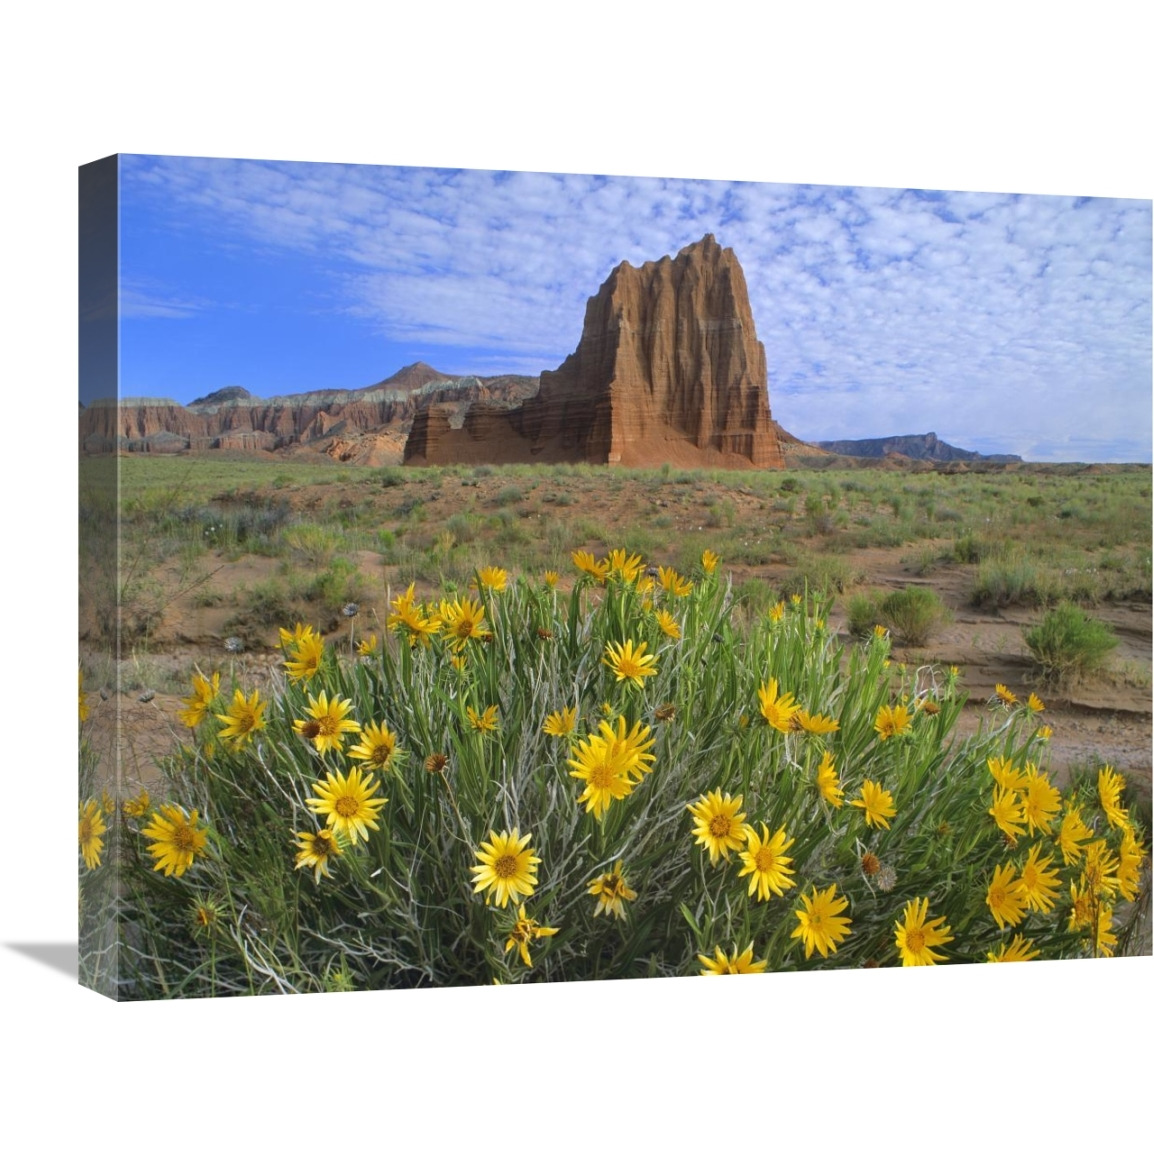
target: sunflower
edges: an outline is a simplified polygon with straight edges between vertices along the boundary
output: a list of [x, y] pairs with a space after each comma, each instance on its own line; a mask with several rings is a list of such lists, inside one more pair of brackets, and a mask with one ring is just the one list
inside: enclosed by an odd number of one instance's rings
[[268, 703], [260, 701], [259, 690], [254, 690], [250, 698], [246, 698], [242, 690], [237, 688], [234, 694], [234, 698], [226, 713], [213, 715], [226, 725], [219, 733], [220, 738], [231, 742], [235, 749], [240, 749], [250, 740], [255, 733], [267, 726], [262, 715]]
[[904, 705], [899, 705], [892, 707], [885, 705], [881, 706], [876, 718], [874, 728], [878, 734], [880, 740], [886, 740], [892, 737], [902, 736], [911, 726], [912, 716]]
[[1124, 831], [1118, 853], [1117, 877], [1119, 894], [1127, 901], [1136, 901], [1137, 889], [1146, 855], [1146, 848], [1136, 836], [1132, 828], [1128, 826]]
[[1008, 707], [1012, 707], [1018, 703], [1018, 697], [1003, 684], [998, 683], [995, 687], [995, 695], [999, 701]]
[[482, 842], [475, 855], [480, 864], [470, 867], [475, 883], [474, 893], [493, 891], [486, 895], [486, 905], [493, 899], [503, 909], [513, 896], [531, 896], [537, 884], [536, 869], [540, 861], [527, 846], [532, 834], [521, 836], [516, 826], [510, 835], [506, 830], [499, 834], [490, 830], [489, 841]]
[[611, 747], [614, 758], [636, 782], [640, 782], [646, 774], [652, 771], [655, 757], [650, 751], [656, 740], [650, 737], [651, 729], [637, 721], [626, 734], [626, 720], [619, 714], [613, 723], [606, 721], [599, 722], [598, 733]]
[[949, 925], [943, 925], [945, 918], [940, 916], [927, 923], [928, 899], [913, 898], [906, 904], [902, 921], [895, 922], [895, 945], [904, 966], [917, 966], [932, 965], [944, 959], [944, 955], [933, 952], [933, 948], [954, 940]]
[[727, 955], [719, 946], [715, 948], [715, 956], [711, 958], [703, 954], [697, 955], [704, 968], [700, 971], [702, 976], [736, 974], [764, 973], [768, 966], [768, 959], [753, 962], [753, 942], [739, 955], [735, 946], [732, 955]]
[[298, 621], [292, 632], [280, 627], [279, 634], [281, 647], [298, 646], [303, 639], [318, 636], [312, 626], [304, 624]]
[[543, 575], [543, 579], [547, 587], [551, 589], [556, 588], [559, 578], [559, 572], [552, 570], [546, 570]]
[[598, 905], [594, 912], [595, 917], [601, 914], [610, 914], [619, 919], [626, 919], [626, 911], [623, 902], [634, 900], [638, 894], [628, 886], [622, 871], [622, 862], [618, 859], [610, 872], [599, 875], [589, 883], [588, 894], [598, 897]]
[[1125, 784], [1125, 779], [1107, 764], [1099, 770], [1097, 785], [1100, 804], [1109, 824], [1116, 828], [1126, 828], [1129, 824], [1128, 811], [1120, 806], [1120, 797]]
[[284, 665], [290, 679], [295, 682], [311, 680], [319, 672], [324, 656], [324, 642], [321, 636], [311, 631], [300, 639], [286, 658]]
[[670, 612], [664, 609], [656, 610], [655, 616], [658, 626], [664, 634], [672, 639], [677, 640], [681, 638], [681, 629], [679, 624]]
[[293, 721], [293, 731], [311, 741], [321, 754], [330, 750], [341, 751], [345, 732], [358, 733], [360, 729], [359, 723], [346, 717], [353, 704], [351, 699], [340, 699], [335, 694], [331, 701], [323, 689], [316, 698], [308, 693], [308, 707], [305, 711], [311, 720], [305, 721], [297, 719]]
[[819, 793], [823, 800], [836, 808], [840, 808], [844, 804], [843, 794], [832, 756], [829, 751], [825, 750], [816, 772], [816, 785]]
[[743, 801], [741, 794], [736, 799], [718, 790], [703, 796], [695, 803], [687, 806], [695, 821], [693, 831], [696, 842], [708, 850], [711, 864], [716, 865], [720, 856], [728, 859], [730, 850], [740, 850], [745, 841], [745, 813], [738, 813]]
[[314, 782], [312, 787], [318, 797], [305, 799], [308, 806], [315, 814], [326, 816], [326, 824], [339, 834], [347, 836], [352, 843], [368, 838], [368, 830], [379, 830], [379, 825], [376, 819], [380, 810], [387, 802], [388, 798], [372, 798], [381, 782], [362, 777], [360, 767], [352, 767], [346, 777], [339, 770], [326, 774], [326, 780]]
[[621, 644], [611, 642], [607, 644], [603, 663], [611, 669], [618, 682], [625, 680], [632, 682], [637, 688], [643, 688], [645, 677], [657, 674], [657, 657], [646, 653], [646, 642], [641, 642], [635, 645], [630, 639]]
[[542, 730], [545, 735], [556, 737], [563, 737], [573, 732], [576, 726], [578, 711], [576, 707], [564, 707], [558, 712], [551, 713], [546, 717]]
[[1054, 899], [1060, 888], [1060, 879], [1057, 871], [1050, 869], [1053, 859], [1050, 855], [1039, 861], [1041, 846], [1036, 842], [1030, 849], [1027, 859], [1021, 870], [1021, 884], [1029, 909], [1041, 913], [1050, 913], [1054, 907]]
[[713, 550], [705, 549], [701, 558], [702, 567], [705, 573], [712, 574], [716, 569], [721, 559]]
[[221, 674], [217, 672], [212, 675], [211, 681], [198, 673], [193, 675], [193, 691], [190, 697], [181, 700], [186, 709], [178, 711], [177, 715], [181, 722], [189, 728], [196, 728], [206, 717], [209, 706], [219, 695]]
[[519, 949], [521, 959], [527, 967], [533, 967], [528, 947], [529, 942], [554, 935], [559, 932], [556, 928], [543, 927], [535, 920], [527, 917], [524, 904], [518, 907], [517, 918], [504, 947], [506, 953], [515, 947]]
[[1023, 771], [1015, 768], [1009, 758], [995, 757], [986, 760], [988, 768], [998, 786], [1005, 790], [1012, 791], [1020, 791], [1025, 787], [1027, 778]]
[[1026, 704], [1029, 711], [1036, 713], [1041, 712], [1045, 710], [1045, 706], [1042, 700], [1038, 697], [1036, 693], [1032, 692], [1029, 695]]
[[746, 826], [747, 849], [741, 852], [739, 856], [744, 864], [737, 877], [750, 876], [748, 896], [752, 897], [756, 891], [758, 901], [768, 901], [771, 891], [778, 896], [784, 896], [784, 890], [796, 884], [787, 876], [796, 872], [789, 866], [793, 859], [784, 853], [796, 840], [787, 837], [783, 826], [770, 837], [765, 823], [761, 823], [760, 837], [752, 827]]
[[1057, 839], [1062, 855], [1064, 864], [1071, 865], [1081, 858], [1085, 849], [1083, 843], [1090, 840], [1092, 832], [1082, 819], [1080, 806], [1068, 802], [1059, 830]]
[[165, 876], [182, 876], [194, 863], [195, 855], [204, 850], [207, 842], [206, 832], [198, 824], [198, 812], [195, 808], [187, 816], [180, 807], [173, 805], [162, 805], [152, 815], [151, 822], [140, 831], [154, 843], [147, 847], [149, 853], [156, 859], [155, 870], [163, 870]]
[[[624, 744], [618, 745], [613, 728], [606, 722], [601, 722], [601, 729], [610, 733], [609, 739], [603, 732], [591, 735], [580, 742], [572, 751], [574, 756], [566, 763], [572, 767], [570, 775], [584, 782], [586, 787], [577, 800], [578, 804], [585, 803], [586, 811], [601, 820], [613, 801], [623, 799], [631, 793], [636, 783], [632, 773], [636, 764], [636, 757]], [[622, 729], [625, 722], [620, 718]]]
[[679, 597], [686, 597], [692, 592], [693, 586], [692, 582], [678, 575], [674, 569], [661, 566], [658, 570], [658, 581], [667, 594]]
[[78, 669], [78, 701], [79, 721], [82, 722], [86, 721], [89, 715], [89, 708], [87, 702], [87, 696], [84, 692], [83, 687], [83, 671]]
[[771, 624], [779, 624], [784, 618], [786, 606], [784, 601], [777, 601], [768, 611], [768, 618]]
[[821, 714], [812, 714], [804, 709], [799, 709], [792, 719], [793, 727], [809, 735], [821, 737], [836, 732], [840, 729], [839, 721]]
[[1016, 870], [1012, 863], [996, 866], [987, 890], [986, 903], [999, 929], [1003, 929], [1007, 926], [1016, 926], [1025, 918], [1028, 901], [1028, 897], [1020, 879], [1015, 878]]
[[626, 550], [619, 548], [610, 551], [605, 561], [607, 577], [618, 577], [626, 583], [632, 583], [637, 581], [644, 571], [645, 564], [640, 555], [627, 555]]
[[376, 633], [370, 633], [368, 636], [360, 641], [357, 646], [357, 652], [359, 656], [364, 657], [376, 656], [380, 651], [380, 639]]
[[1010, 943], [1002, 942], [996, 955], [993, 951], [987, 952], [987, 961], [996, 963], [1007, 962], [1022, 962], [1036, 959], [1040, 953], [1034, 946], [1034, 941], [1025, 939], [1021, 934], [1016, 934]]
[[578, 570], [591, 576], [599, 582], [604, 582], [608, 573], [608, 561], [597, 561], [593, 555], [585, 551], [576, 551], [571, 554], [571, 559]]
[[1015, 844], [1018, 836], [1025, 833], [1025, 817], [1016, 791], [995, 786], [993, 804], [987, 812], [992, 817], [1011, 845]]
[[498, 716], [498, 708], [495, 704], [485, 708], [483, 713], [478, 713], [470, 706], [466, 706], [466, 713], [471, 727], [482, 734], [496, 732], [499, 727]]
[[1119, 858], [1114, 855], [1105, 841], [1100, 839], [1087, 845], [1082, 874], [1082, 881], [1087, 890], [1096, 897], [1113, 898], [1120, 888], [1118, 874]]
[[485, 609], [480, 603], [472, 599], [463, 600], [456, 598], [451, 602], [442, 600], [439, 609], [439, 619], [443, 633], [449, 638], [452, 648], [459, 652], [471, 640], [485, 641], [493, 636], [485, 627]]
[[369, 722], [360, 729], [360, 742], [349, 749], [348, 755], [351, 759], [364, 762], [367, 768], [384, 772], [389, 768], [396, 751], [397, 737], [388, 727], [386, 723]]
[[315, 881], [318, 885], [322, 876], [330, 876], [330, 864], [332, 860], [343, 853], [337, 834], [327, 827], [315, 833], [304, 832], [293, 834], [297, 841], [296, 868], [313, 868]]
[[866, 779], [861, 786], [861, 797], [850, 801], [850, 805], [864, 810], [866, 825], [889, 829], [889, 819], [897, 814], [892, 795], [878, 783]]
[[1048, 725], [1041, 725], [1036, 732], [1036, 736], [1043, 742], [1048, 741], [1053, 735], [1053, 729]]
[[1117, 936], [1112, 932], [1113, 916], [1113, 906], [1104, 903], [1099, 906], [1093, 942], [1093, 956], [1113, 957], [1114, 948], [1117, 944]]
[[440, 630], [440, 621], [427, 616], [424, 609], [415, 603], [415, 583], [411, 583], [405, 592], [392, 600], [389, 605], [392, 610], [386, 620], [386, 625], [391, 631], [398, 632], [405, 629], [411, 646], [419, 643], [428, 646], [431, 636]]
[[130, 818], [141, 818], [148, 812], [151, 800], [147, 789], [142, 788], [141, 792], [133, 798], [126, 799], [122, 804], [121, 808], [124, 815]]
[[476, 578], [470, 587], [487, 589], [494, 593], [504, 593], [507, 589], [508, 572], [502, 568], [491, 566], [486, 566], [476, 570]]
[[78, 832], [79, 846], [87, 869], [92, 870], [98, 868], [103, 848], [103, 836], [107, 831], [99, 803], [95, 800], [89, 799], [79, 810]]
[[758, 694], [761, 714], [769, 726], [785, 734], [791, 731], [793, 718], [802, 708], [795, 703], [792, 694], [786, 693], [779, 696], [778, 683], [777, 679], [771, 678], [768, 683], [759, 687]]
[[1061, 808], [1061, 792], [1051, 785], [1048, 776], [1028, 762], [1026, 768], [1027, 776], [1022, 798], [1022, 808], [1025, 819], [1031, 833], [1036, 830], [1046, 833], [1050, 833], [1052, 821]]
[[801, 894], [803, 908], [793, 910], [800, 923], [791, 934], [791, 938], [799, 938], [804, 944], [806, 959], [810, 958], [816, 948], [824, 959], [831, 952], [836, 952], [838, 945], [849, 933], [850, 919], [839, 915], [848, 907], [848, 899], [836, 894], [836, 883], [820, 893], [813, 887], [810, 895]]

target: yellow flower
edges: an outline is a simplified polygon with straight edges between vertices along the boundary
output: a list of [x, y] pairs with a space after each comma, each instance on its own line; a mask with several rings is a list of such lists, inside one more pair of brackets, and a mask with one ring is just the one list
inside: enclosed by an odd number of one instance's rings
[[1116, 828], [1125, 828], [1129, 826], [1128, 811], [1120, 806], [1120, 796], [1125, 783], [1124, 778], [1107, 765], [1099, 770], [1097, 785], [1100, 804], [1109, 824]]
[[147, 789], [143, 789], [136, 797], [127, 799], [122, 804], [122, 811], [126, 817], [137, 818], [143, 817], [149, 809], [151, 799]]
[[358, 733], [361, 728], [357, 722], [346, 717], [353, 704], [351, 699], [340, 699], [335, 694], [331, 701], [323, 689], [316, 698], [308, 694], [308, 706], [306, 710], [309, 720], [294, 719], [292, 728], [294, 732], [312, 742], [320, 754], [332, 750], [338, 751], [342, 748], [345, 732]]
[[78, 699], [79, 721], [82, 722], [86, 721], [89, 715], [89, 708], [87, 702], [87, 696], [84, 692], [83, 687], [83, 671], [78, 669]]
[[768, 611], [768, 616], [771, 623], [776, 624], [780, 623], [784, 618], [786, 606], [783, 600], [774, 604]]
[[1068, 931], [1074, 933], [1091, 927], [1094, 923], [1094, 911], [1098, 904], [1098, 899], [1088, 887], [1071, 882], [1070, 887], [1071, 908], [1068, 923]]
[[882, 624], [875, 624], [873, 628], [873, 635], [876, 640], [885, 640], [888, 636], [888, 630]]
[[1036, 735], [1041, 741], [1047, 741], [1053, 736], [1053, 729], [1047, 725], [1043, 725], [1038, 728]]
[[934, 953], [934, 948], [954, 940], [949, 925], [943, 925], [945, 918], [940, 916], [927, 923], [928, 899], [913, 898], [905, 907], [902, 921], [895, 923], [895, 944], [904, 966], [917, 966], [932, 965], [945, 959], [945, 955]]
[[791, 731], [793, 718], [799, 712], [801, 707], [795, 703], [792, 694], [786, 693], [779, 696], [777, 679], [771, 678], [768, 683], [759, 687], [758, 692], [761, 714], [769, 726], [781, 732], [786, 733]]
[[1113, 906], [1103, 903], [1099, 907], [1093, 946], [1094, 956], [1112, 957], [1117, 943], [1116, 935], [1112, 932], [1113, 914]]
[[987, 812], [993, 817], [998, 827], [1009, 840], [1011, 845], [1016, 843], [1017, 836], [1025, 833], [1024, 823], [1025, 817], [1016, 792], [996, 786], [993, 797], [993, 804]]
[[603, 664], [609, 666], [618, 681], [629, 680], [638, 688], [643, 688], [645, 677], [657, 674], [656, 656], [646, 654], [646, 642], [641, 642], [635, 647], [631, 640], [627, 640], [622, 644], [611, 642], [607, 644]]
[[557, 571], [551, 570], [546, 570], [544, 573], [544, 579], [545, 583], [550, 589], [555, 588], [559, 579], [559, 575]]
[[1118, 869], [1119, 861], [1104, 840], [1099, 839], [1087, 845], [1082, 874], [1082, 884], [1093, 896], [1113, 898], [1119, 888]]
[[628, 584], [634, 582], [642, 575], [645, 565], [640, 555], [627, 555], [626, 550], [619, 548], [610, 551], [606, 559], [607, 577], [619, 577]]
[[839, 730], [840, 725], [839, 721], [821, 714], [811, 714], [804, 709], [799, 709], [792, 719], [794, 727], [808, 734], [816, 736], [824, 736]]
[[364, 762], [367, 768], [383, 772], [388, 769], [396, 751], [397, 737], [385, 723], [368, 722], [360, 731], [360, 741], [349, 749], [348, 755], [351, 759]]
[[291, 633], [282, 627], [279, 630], [280, 643], [282, 648], [286, 648], [290, 646], [298, 646], [302, 640], [318, 636], [312, 626], [304, 624], [298, 621]]
[[325, 816], [326, 824], [339, 834], [347, 837], [354, 844], [362, 838], [367, 841], [369, 830], [379, 830], [377, 815], [388, 799], [371, 797], [379, 787], [379, 780], [363, 778], [359, 767], [352, 767], [347, 777], [338, 770], [327, 774], [325, 781], [314, 782], [312, 787], [318, 797], [305, 799], [307, 805], [314, 813]]
[[1004, 704], [1008, 707], [1012, 707], [1018, 703], [1018, 699], [1015, 694], [1008, 689], [1004, 684], [998, 683], [995, 687], [995, 696]]
[[463, 654], [455, 654], [450, 658], [449, 665], [459, 674], [464, 674], [468, 665], [467, 657]]
[[796, 840], [787, 837], [783, 826], [770, 837], [765, 823], [761, 823], [760, 837], [751, 826], [746, 828], [747, 849], [739, 854], [744, 865], [737, 877], [751, 875], [748, 892], [751, 897], [756, 893], [759, 901], [768, 901], [771, 891], [778, 896], [783, 896], [784, 890], [796, 884], [787, 876], [796, 872], [789, 866], [793, 859], [784, 853]]
[[528, 942], [557, 934], [559, 929], [540, 926], [538, 922], [526, 915], [525, 907], [523, 903], [519, 908], [516, 921], [504, 948], [506, 953], [515, 946], [519, 948], [520, 957], [527, 967], [533, 967], [528, 948]]
[[1034, 941], [1025, 939], [1022, 934], [1016, 934], [1010, 943], [1002, 942], [996, 955], [993, 951], [987, 952], [987, 961], [992, 963], [1013, 962], [1022, 962], [1036, 959], [1040, 953], [1034, 946]]
[[655, 743], [649, 727], [636, 721], [627, 734], [625, 717], [618, 715], [613, 722], [603, 721], [599, 723], [598, 734], [611, 746], [614, 758], [624, 766], [627, 773], [639, 783], [645, 774], [652, 771], [655, 757], [650, 751]]
[[527, 848], [532, 834], [521, 836], [515, 827], [511, 834], [504, 830], [500, 835], [490, 830], [489, 841], [482, 843], [475, 855], [480, 864], [470, 867], [475, 883], [474, 893], [493, 891], [486, 895], [486, 904], [494, 899], [502, 909], [513, 896], [530, 896], [537, 885], [536, 869], [541, 860]]
[[476, 582], [495, 593], [502, 593], [506, 591], [508, 574], [503, 568], [487, 566], [477, 570]]
[[597, 561], [592, 554], [585, 551], [575, 551], [570, 555], [576, 568], [580, 571], [588, 574], [600, 582], [604, 582], [608, 573], [609, 566], [608, 561]]
[[473, 729], [481, 733], [487, 733], [496, 732], [499, 727], [498, 716], [498, 708], [495, 704], [486, 708], [483, 713], [479, 714], [470, 706], [466, 706], [466, 712], [470, 724]]
[[1122, 840], [1119, 848], [1117, 873], [1118, 891], [1125, 900], [1133, 902], [1137, 897], [1137, 889], [1146, 855], [1145, 847], [1136, 836], [1132, 828], [1128, 826], [1123, 831]]
[[658, 581], [667, 594], [679, 597], [686, 597], [693, 591], [693, 582], [678, 575], [674, 568], [661, 566], [658, 570]]
[[198, 812], [195, 808], [187, 816], [181, 808], [174, 805], [163, 805], [152, 814], [151, 822], [141, 830], [142, 834], [151, 840], [152, 844], [147, 847], [149, 853], [156, 859], [155, 870], [163, 870], [165, 876], [181, 876], [194, 864], [195, 856], [205, 848], [207, 841], [206, 832], [198, 824]]
[[219, 733], [220, 739], [232, 742], [234, 749], [240, 749], [249, 741], [256, 732], [264, 728], [266, 724], [263, 718], [263, 713], [268, 704], [259, 700], [259, 690], [254, 690], [250, 698], [246, 698], [242, 690], [236, 688], [233, 701], [226, 713], [213, 715], [226, 725]]
[[701, 562], [704, 572], [711, 575], [716, 569], [721, 559], [718, 555], [711, 550], [707, 549], [702, 554]]
[[703, 954], [697, 955], [704, 968], [700, 971], [702, 976], [735, 974], [764, 973], [768, 965], [768, 959], [753, 962], [753, 942], [739, 955], [735, 946], [731, 957], [722, 951], [720, 947], [715, 947], [715, 957], [711, 958]]
[[634, 900], [637, 895], [628, 885], [622, 873], [622, 863], [619, 859], [609, 872], [598, 876], [589, 883], [588, 894], [598, 897], [598, 905], [594, 912], [595, 917], [601, 914], [611, 914], [618, 919], [625, 919], [627, 915], [623, 902]]
[[311, 632], [302, 637], [284, 663], [288, 675], [292, 681], [311, 680], [319, 671], [323, 660], [324, 646], [323, 638]]
[[428, 646], [431, 636], [440, 630], [440, 621], [427, 616], [423, 607], [416, 604], [415, 597], [415, 583], [411, 583], [405, 592], [392, 600], [390, 604], [392, 611], [386, 619], [386, 626], [394, 633], [405, 629], [411, 646], [419, 643]]
[[[585, 803], [586, 810], [601, 820], [612, 802], [623, 799], [631, 793], [636, 784], [631, 773], [636, 759], [624, 745], [619, 747], [616, 741], [599, 733], [584, 739], [572, 751], [575, 756], [566, 763], [573, 767], [569, 775], [585, 782], [585, 789], [578, 798], [578, 804]], [[603, 721], [600, 726], [612, 735], [615, 731]], [[620, 719], [623, 728], [625, 719]]]
[[209, 705], [219, 696], [221, 674], [217, 672], [212, 675], [211, 681], [198, 674], [193, 675], [193, 692], [190, 697], [181, 700], [186, 708], [177, 712], [177, 716], [187, 728], [194, 728], [202, 722], [207, 714]]
[[874, 727], [879, 736], [880, 741], [903, 735], [910, 727], [912, 718], [905, 706], [900, 704], [894, 707], [883, 705], [879, 710]]
[[380, 651], [380, 640], [377, 634], [371, 632], [368, 636], [358, 643], [357, 648], [358, 655], [365, 657], [369, 657], [377, 655]]
[[1022, 868], [1021, 884], [1029, 909], [1042, 913], [1050, 913], [1054, 907], [1054, 899], [1060, 889], [1060, 879], [1057, 871], [1049, 869], [1054, 859], [1049, 856], [1039, 861], [1040, 845], [1035, 843], [1030, 849], [1027, 859]]
[[1007, 925], [1016, 927], [1026, 916], [1027, 896], [1020, 880], [1016, 878], [1016, 870], [1012, 862], [996, 867], [992, 878], [987, 890], [986, 903], [1000, 930]]
[[839, 915], [848, 907], [848, 899], [836, 894], [836, 885], [831, 885], [828, 889], [819, 893], [814, 885], [810, 895], [802, 894], [801, 899], [804, 908], [794, 912], [800, 923], [791, 934], [791, 938], [800, 938], [804, 945], [806, 959], [810, 958], [815, 947], [823, 958], [836, 951], [839, 943], [848, 935], [851, 919]]
[[988, 768], [998, 786], [1005, 790], [1014, 791], [1020, 791], [1025, 787], [1027, 778], [1025, 773], [1021, 770], [1013, 767], [1011, 760], [1007, 758], [995, 757], [987, 760]]
[[92, 870], [98, 868], [103, 848], [103, 835], [108, 831], [98, 802], [90, 799], [79, 809], [78, 836], [79, 846], [87, 869]]
[[1045, 705], [1036, 693], [1031, 692], [1027, 700], [1027, 708], [1032, 712], [1039, 712], [1044, 711]]
[[660, 609], [655, 614], [655, 618], [660, 629], [669, 637], [676, 640], [681, 638], [681, 630], [678, 623], [671, 613], [664, 609]]
[[1062, 820], [1058, 835], [1058, 844], [1063, 857], [1064, 864], [1071, 865], [1081, 858], [1084, 852], [1083, 842], [1088, 841], [1092, 836], [1092, 832], [1082, 819], [1080, 806], [1069, 802]]
[[729, 850], [740, 850], [745, 841], [745, 813], [738, 813], [743, 801], [741, 794], [736, 799], [717, 790], [701, 797], [697, 802], [686, 807], [695, 819], [693, 832], [697, 844], [704, 846], [709, 852], [711, 864], [716, 865], [720, 855], [728, 860]]
[[817, 769], [816, 783], [819, 794], [825, 801], [836, 808], [840, 808], [844, 804], [843, 792], [830, 751], [825, 750]]
[[547, 716], [543, 725], [543, 732], [548, 736], [563, 737], [574, 731], [577, 721], [578, 711], [576, 707], [565, 707], [558, 712], [551, 713]]
[[461, 600], [455, 598], [453, 602], [441, 601], [439, 615], [442, 630], [449, 639], [453, 649], [459, 652], [471, 640], [485, 640], [493, 636], [484, 626], [485, 609], [481, 604], [471, 599]]
[[1027, 776], [1022, 798], [1022, 808], [1025, 819], [1031, 833], [1036, 830], [1046, 833], [1050, 832], [1052, 822], [1061, 807], [1061, 792], [1051, 785], [1047, 776], [1031, 764], [1027, 762], [1026, 769]]
[[892, 795], [878, 783], [866, 779], [861, 786], [861, 797], [850, 801], [850, 805], [864, 810], [867, 825], [882, 828], [889, 828], [888, 818], [894, 817], [896, 813]]
[[330, 864], [333, 858], [340, 856], [343, 852], [335, 832], [327, 827], [315, 833], [304, 832], [293, 834], [297, 841], [297, 851], [295, 868], [314, 868], [314, 881], [318, 884], [322, 876], [330, 876]]

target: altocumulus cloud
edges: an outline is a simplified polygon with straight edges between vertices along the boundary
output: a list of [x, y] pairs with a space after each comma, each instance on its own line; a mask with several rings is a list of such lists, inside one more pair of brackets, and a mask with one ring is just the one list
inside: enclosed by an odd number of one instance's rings
[[[795, 186], [710, 181], [147, 157], [124, 158], [124, 205], [242, 260], [247, 252], [275, 267], [281, 257], [307, 262], [329, 308], [449, 372], [530, 372], [556, 367], [578, 342], [586, 300], [621, 259], [638, 263], [672, 253], [709, 232], [735, 251], [746, 274], [758, 334], [766, 346], [774, 416], [800, 437], [819, 439], [930, 431], [963, 446], [1042, 459], [1150, 460], [1151, 448], [1151, 203], [1147, 201], [1050, 196]], [[181, 323], [210, 323], [212, 292], [183, 292], [178, 272], [154, 257], [126, 302], [137, 317], [193, 318]]]

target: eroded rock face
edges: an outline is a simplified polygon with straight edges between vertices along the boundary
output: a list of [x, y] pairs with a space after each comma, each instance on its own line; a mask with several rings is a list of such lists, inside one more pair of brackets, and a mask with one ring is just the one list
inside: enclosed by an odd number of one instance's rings
[[421, 464], [585, 461], [638, 467], [669, 463], [685, 466], [783, 468], [784, 462], [770, 414], [764, 349], [755, 332], [744, 275], [734, 253], [709, 235], [677, 254], [636, 268], [624, 261], [588, 302], [582, 336], [577, 348], [556, 371], [542, 373], [538, 394], [516, 409], [473, 403], [458, 429], [432, 407], [415, 417], [405, 453], [406, 463]]

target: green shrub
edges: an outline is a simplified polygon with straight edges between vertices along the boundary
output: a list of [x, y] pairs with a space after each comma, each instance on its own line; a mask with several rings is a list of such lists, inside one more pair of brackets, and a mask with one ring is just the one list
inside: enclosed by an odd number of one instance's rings
[[847, 628], [852, 636], [863, 638], [869, 635], [876, 625], [882, 624], [878, 594], [855, 593], [846, 602]]
[[1118, 646], [1118, 639], [1109, 625], [1086, 614], [1081, 608], [1069, 603], [1063, 603], [1048, 611], [1038, 624], [1024, 630], [1024, 639], [1038, 666], [1043, 681], [1052, 684], [1070, 684], [1101, 669], [1109, 655]]
[[880, 601], [879, 610], [881, 620], [903, 644], [921, 645], [942, 626], [952, 621], [952, 614], [932, 589], [920, 586], [913, 586], [889, 594]]

